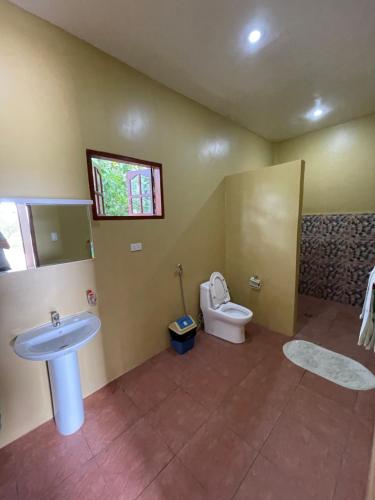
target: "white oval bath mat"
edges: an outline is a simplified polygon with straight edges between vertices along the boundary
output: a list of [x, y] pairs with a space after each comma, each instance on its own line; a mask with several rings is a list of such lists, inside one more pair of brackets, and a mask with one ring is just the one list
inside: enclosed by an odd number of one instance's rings
[[375, 388], [375, 376], [365, 367], [356, 361], [350, 358], [304, 340], [294, 340], [284, 344], [283, 349], [284, 354], [290, 361], [304, 369], [320, 376], [343, 387], [355, 390], [367, 390]]

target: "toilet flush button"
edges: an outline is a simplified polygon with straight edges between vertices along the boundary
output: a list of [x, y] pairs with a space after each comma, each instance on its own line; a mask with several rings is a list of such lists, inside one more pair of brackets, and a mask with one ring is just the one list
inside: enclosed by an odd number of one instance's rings
[[135, 251], [141, 251], [143, 248], [143, 246], [141, 242], [137, 242], [139, 243], [131, 243], [130, 246], [130, 251], [134, 252]]

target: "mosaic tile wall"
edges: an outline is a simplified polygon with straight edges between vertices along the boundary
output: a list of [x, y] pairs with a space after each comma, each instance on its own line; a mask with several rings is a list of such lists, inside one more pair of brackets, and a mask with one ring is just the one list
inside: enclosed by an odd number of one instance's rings
[[375, 264], [375, 214], [336, 214], [332, 215], [303, 215], [302, 225], [300, 270], [299, 293], [354, 305], [362, 305], [367, 285], [368, 274]]

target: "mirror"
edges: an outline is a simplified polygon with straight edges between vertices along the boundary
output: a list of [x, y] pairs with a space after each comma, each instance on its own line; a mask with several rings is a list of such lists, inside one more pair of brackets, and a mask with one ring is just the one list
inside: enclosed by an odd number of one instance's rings
[[77, 200], [44, 200], [42, 204], [36, 201], [4, 200], [0, 199], [0, 272], [18, 271], [38, 267], [89, 259], [93, 258], [93, 247], [88, 202]]

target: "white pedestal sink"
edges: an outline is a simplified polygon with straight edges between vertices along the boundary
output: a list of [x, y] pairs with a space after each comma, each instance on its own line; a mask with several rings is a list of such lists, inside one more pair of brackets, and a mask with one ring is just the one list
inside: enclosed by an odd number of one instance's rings
[[101, 325], [99, 318], [87, 311], [61, 319], [60, 326], [54, 326], [50, 323], [32, 329], [16, 337], [13, 346], [16, 354], [25, 359], [37, 361], [47, 361], [53, 402], [54, 415], [57, 428], [61, 434], [68, 435], [77, 431], [82, 425], [84, 421], [84, 413], [77, 351], [98, 333]]

